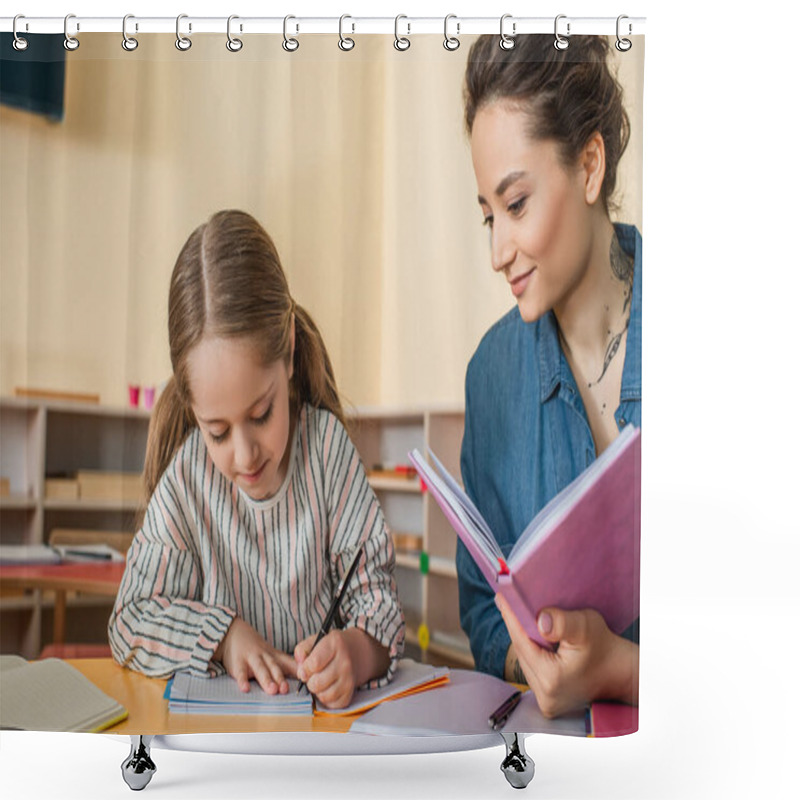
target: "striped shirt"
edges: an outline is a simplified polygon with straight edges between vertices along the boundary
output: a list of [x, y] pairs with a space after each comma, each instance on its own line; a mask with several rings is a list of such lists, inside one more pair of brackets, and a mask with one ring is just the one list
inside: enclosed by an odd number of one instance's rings
[[391, 662], [387, 674], [369, 685], [378, 686], [391, 678], [404, 645], [404, 622], [394, 578], [394, 549], [384, 518], [354, 446], [343, 425], [332, 413], [307, 405], [301, 411], [293, 438], [289, 465], [282, 486], [273, 497], [256, 502], [215, 468], [198, 428], [190, 434], [163, 475], [149, 503], [142, 528], [134, 537], [108, 629], [113, 656], [119, 663], [153, 677], [166, 677], [183, 668], [202, 675], [220, 675], [225, 669], [212, 657], [235, 616], [241, 617], [277, 649], [291, 654], [298, 641], [317, 633], [332, 602], [336, 587], [361, 542], [366, 541], [365, 552], [338, 611], [343, 628], [357, 627], [388, 648]]

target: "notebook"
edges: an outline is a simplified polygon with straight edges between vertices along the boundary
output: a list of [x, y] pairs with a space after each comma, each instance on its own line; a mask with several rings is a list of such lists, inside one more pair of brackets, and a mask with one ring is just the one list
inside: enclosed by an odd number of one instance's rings
[[436, 667], [416, 662], [410, 659], [405, 658], [399, 660], [397, 668], [391, 682], [382, 687], [373, 689], [360, 689], [356, 691], [349, 705], [341, 709], [330, 709], [320, 703], [316, 703], [316, 715], [321, 716], [343, 716], [356, 715], [383, 703], [443, 686], [448, 682], [450, 670], [446, 667]]
[[628, 425], [604, 452], [572, 482], [546, 504], [527, 526], [506, 559], [491, 530], [473, 503], [431, 451], [431, 466], [416, 449], [409, 456], [432, 495], [481, 570], [491, 588], [505, 598], [530, 638], [545, 646], [550, 646], [540, 635], [536, 622], [538, 612], [547, 605], [567, 610], [593, 608], [601, 614], [612, 631], [620, 635], [639, 617], [640, 467], [640, 429]]
[[115, 700], [101, 691], [75, 668], [60, 659], [47, 659], [31, 662], [15, 655], [0, 656], [0, 727], [7, 729], [39, 731], [58, 731], [93, 732], [102, 730], [127, 718], [127, 710]]
[[297, 694], [298, 680], [289, 679], [289, 693], [269, 695], [254, 680], [250, 680], [250, 691], [242, 692], [236, 680], [227, 675], [212, 678], [195, 676], [187, 672], [178, 672], [168, 681], [164, 695], [169, 701], [169, 711], [173, 713], [208, 714], [220, 715], [233, 714], [289, 715], [302, 716], [311, 716], [313, 712], [312, 697], [307, 693]]
[[[350, 732], [375, 735], [397, 735], [418, 736], [490, 734], [489, 717], [516, 689], [497, 677], [471, 670], [453, 669], [445, 686], [436, 690], [435, 699], [421, 694], [407, 696], [390, 703], [384, 703], [368, 711], [351, 725]], [[526, 690], [521, 701], [502, 728], [505, 732], [550, 733], [578, 736], [586, 736], [586, 711], [579, 710], [551, 720], [545, 718], [541, 713], [532, 692]]]

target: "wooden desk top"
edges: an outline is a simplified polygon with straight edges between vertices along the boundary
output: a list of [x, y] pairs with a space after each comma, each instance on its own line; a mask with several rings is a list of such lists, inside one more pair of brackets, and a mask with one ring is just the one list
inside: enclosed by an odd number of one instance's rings
[[85, 563], [70, 563], [39, 565], [0, 565], [0, 583], [5, 587], [38, 589], [56, 591], [79, 591], [106, 596], [115, 597], [125, 569], [125, 562], [103, 563]]
[[126, 720], [104, 731], [104, 733], [135, 734], [174, 734], [234, 732], [347, 732], [351, 724], [351, 718], [242, 715], [207, 715], [172, 713], [168, 712], [168, 702], [163, 696], [167, 680], [149, 678], [119, 665], [111, 659], [75, 659], [67, 662], [79, 670], [99, 688], [127, 708], [130, 715]]

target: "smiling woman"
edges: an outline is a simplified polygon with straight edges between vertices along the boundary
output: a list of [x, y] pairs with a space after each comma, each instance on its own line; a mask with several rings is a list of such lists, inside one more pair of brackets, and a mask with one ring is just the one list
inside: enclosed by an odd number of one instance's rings
[[[507, 279], [517, 305], [487, 332], [470, 362], [466, 383], [466, 416], [461, 465], [465, 488], [497, 537], [505, 556], [532, 518], [610, 444], [627, 423], [641, 425], [641, 236], [633, 226], [612, 223], [610, 217], [618, 163], [628, 141], [629, 127], [620, 87], [608, 64], [609, 46], [603, 37], [571, 37], [568, 50], [553, 49], [551, 36], [518, 36], [513, 50], [498, 49], [494, 37], [480, 37], [470, 52], [466, 74], [465, 115], [481, 209], [491, 234], [491, 267]], [[459, 541], [458, 564], [461, 622], [469, 637], [478, 669], [530, 684], [545, 715], [554, 716], [600, 698], [638, 703], [638, 623], [623, 637], [612, 634], [599, 614], [591, 609], [542, 609], [537, 617], [540, 634], [556, 647], [552, 652], [530, 640], [500, 596], [496, 600], [468, 552]]]

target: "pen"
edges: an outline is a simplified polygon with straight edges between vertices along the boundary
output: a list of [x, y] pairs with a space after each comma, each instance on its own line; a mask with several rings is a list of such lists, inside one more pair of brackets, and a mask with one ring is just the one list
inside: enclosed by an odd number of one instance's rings
[[497, 730], [503, 726], [519, 703], [522, 697], [522, 692], [517, 690], [498, 707], [490, 716], [488, 720], [488, 724], [493, 730]]
[[[338, 585], [333, 602], [326, 616], [315, 640], [307, 655], [309, 655], [324, 636], [328, 633], [330, 629], [336, 614], [340, 606], [346, 590], [355, 572], [364, 547], [364, 542], [362, 542], [355, 554], [344, 576]], [[307, 688], [304, 682], [300, 681], [296, 694]]]

